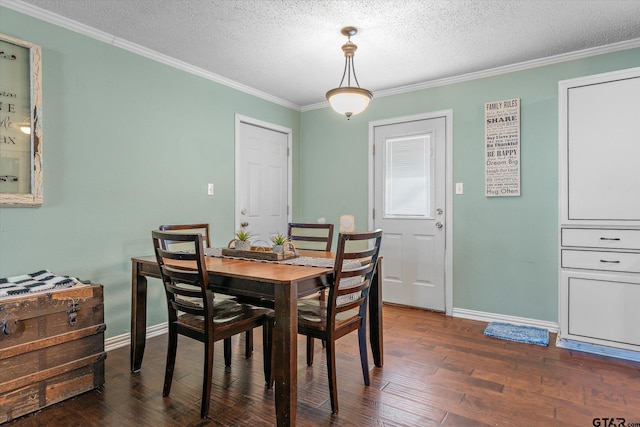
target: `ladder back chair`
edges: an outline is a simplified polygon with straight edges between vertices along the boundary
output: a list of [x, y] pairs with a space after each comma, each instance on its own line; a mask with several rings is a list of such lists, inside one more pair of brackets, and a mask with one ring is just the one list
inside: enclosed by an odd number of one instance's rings
[[292, 241], [297, 249], [327, 251], [331, 251], [333, 236], [334, 224], [296, 223], [289, 223], [287, 235], [290, 241]]
[[[289, 223], [287, 235], [289, 240], [294, 243], [295, 248], [297, 249], [323, 251], [327, 252], [331, 251], [332, 246], [334, 225], [330, 224], [304, 223]], [[307, 337], [306, 349], [307, 355], [307, 365], [311, 366], [313, 362], [314, 350], [314, 342], [312, 337]], [[324, 289], [317, 294], [317, 298], [322, 299], [326, 298]], [[323, 347], [326, 345], [323, 340]]]
[[[203, 236], [203, 244], [205, 248], [211, 248], [210, 225], [207, 223], [199, 223], [197, 224], [164, 224], [159, 226], [159, 230], [179, 234], [193, 234], [198, 233]], [[160, 242], [165, 245], [163, 249], [170, 249], [175, 250], [179, 249], [186, 250], [194, 250], [194, 246], [193, 242], [182, 242], [175, 240], [167, 240]], [[253, 331], [247, 331], [245, 335], [245, 358], [251, 358], [253, 351]], [[231, 352], [231, 339], [224, 340], [224, 346], [225, 362], [226, 366], [230, 366]], [[237, 299], [228, 295], [216, 294], [216, 298], [221, 299]]]
[[[208, 223], [202, 223], [200, 224], [164, 224], [159, 226], [159, 230], [179, 234], [201, 234], [203, 237], [203, 244], [205, 248], [211, 248], [210, 227]], [[168, 246], [162, 248], [167, 249], [173, 248], [173, 245], [187, 249], [193, 249], [193, 244], [171, 240], [167, 240], [163, 242]]]
[[336, 377], [336, 340], [352, 332], [357, 330], [361, 365], [365, 385], [370, 385], [366, 332], [366, 318], [370, 285], [377, 263], [383, 230], [363, 232], [339, 233], [333, 278], [329, 285], [328, 297], [325, 301], [314, 298], [301, 299], [298, 306], [298, 333], [310, 337], [325, 340], [328, 378], [332, 413], [338, 413], [338, 399]]
[[[171, 389], [177, 350], [178, 336], [183, 335], [204, 343], [204, 352], [203, 381], [201, 403], [201, 417], [205, 418], [209, 411], [214, 358], [214, 345], [216, 341], [229, 339], [234, 335], [262, 326], [263, 332], [263, 348], [265, 383], [268, 388], [272, 386], [271, 367], [272, 329], [273, 321], [272, 310], [239, 303], [230, 299], [217, 301], [209, 285], [209, 278], [204, 257], [203, 236], [199, 234], [177, 234], [164, 231], [152, 231], [154, 249], [165, 289], [168, 313], [168, 345], [163, 392], [164, 397], [168, 396]], [[192, 243], [195, 247], [195, 251], [174, 250], [164, 249], [170, 241], [184, 243]]]

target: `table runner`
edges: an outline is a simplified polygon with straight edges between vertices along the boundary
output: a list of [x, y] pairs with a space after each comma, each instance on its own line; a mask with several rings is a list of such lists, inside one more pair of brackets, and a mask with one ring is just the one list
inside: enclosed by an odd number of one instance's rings
[[[205, 255], [211, 257], [235, 259], [250, 260], [250, 261], [302, 266], [307, 266], [323, 268], [333, 268], [335, 262], [334, 258], [301, 256], [280, 261], [262, 260], [247, 258], [222, 255], [222, 248], [205, 248]], [[355, 260], [345, 260], [343, 266], [344, 269], [349, 269], [359, 267], [361, 263]]]

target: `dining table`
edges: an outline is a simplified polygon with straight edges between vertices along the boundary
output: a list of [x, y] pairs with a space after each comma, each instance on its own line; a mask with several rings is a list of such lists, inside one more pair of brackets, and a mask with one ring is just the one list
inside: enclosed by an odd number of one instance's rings
[[[215, 292], [234, 296], [273, 301], [275, 320], [273, 332], [273, 345], [276, 418], [278, 426], [291, 426], [296, 424], [297, 402], [297, 309], [298, 299], [313, 294], [322, 289], [329, 283], [333, 274], [333, 267], [305, 265], [295, 265], [225, 257], [206, 256], [205, 260], [212, 290]], [[132, 257], [131, 329], [130, 344], [130, 368], [133, 373], [141, 370], [146, 338], [147, 288], [147, 277], [161, 279], [159, 268], [155, 256]], [[380, 257], [374, 271], [369, 298], [369, 332], [374, 364], [380, 368], [383, 364], [381, 278], [382, 258]], [[335, 258], [335, 252], [306, 251], [300, 250], [298, 254], [302, 257], [317, 258]]]

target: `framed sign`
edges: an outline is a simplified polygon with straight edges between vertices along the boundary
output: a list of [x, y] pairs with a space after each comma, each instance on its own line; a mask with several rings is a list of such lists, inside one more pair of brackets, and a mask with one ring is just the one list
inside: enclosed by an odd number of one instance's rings
[[490, 197], [520, 196], [520, 98], [510, 99], [492, 102], [485, 104], [485, 196]]
[[43, 204], [42, 187], [42, 138], [41, 115], [42, 100], [41, 79], [41, 47], [9, 36], [0, 34], [0, 207], [39, 207]]

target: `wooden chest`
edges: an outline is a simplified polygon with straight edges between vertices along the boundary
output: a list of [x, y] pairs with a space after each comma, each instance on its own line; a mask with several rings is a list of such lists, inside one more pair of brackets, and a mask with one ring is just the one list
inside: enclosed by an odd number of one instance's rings
[[103, 287], [99, 285], [83, 285], [67, 289], [0, 300], [0, 424], [93, 389], [104, 384], [104, 362], [106, 355], [104, 348], [104, 320]]

